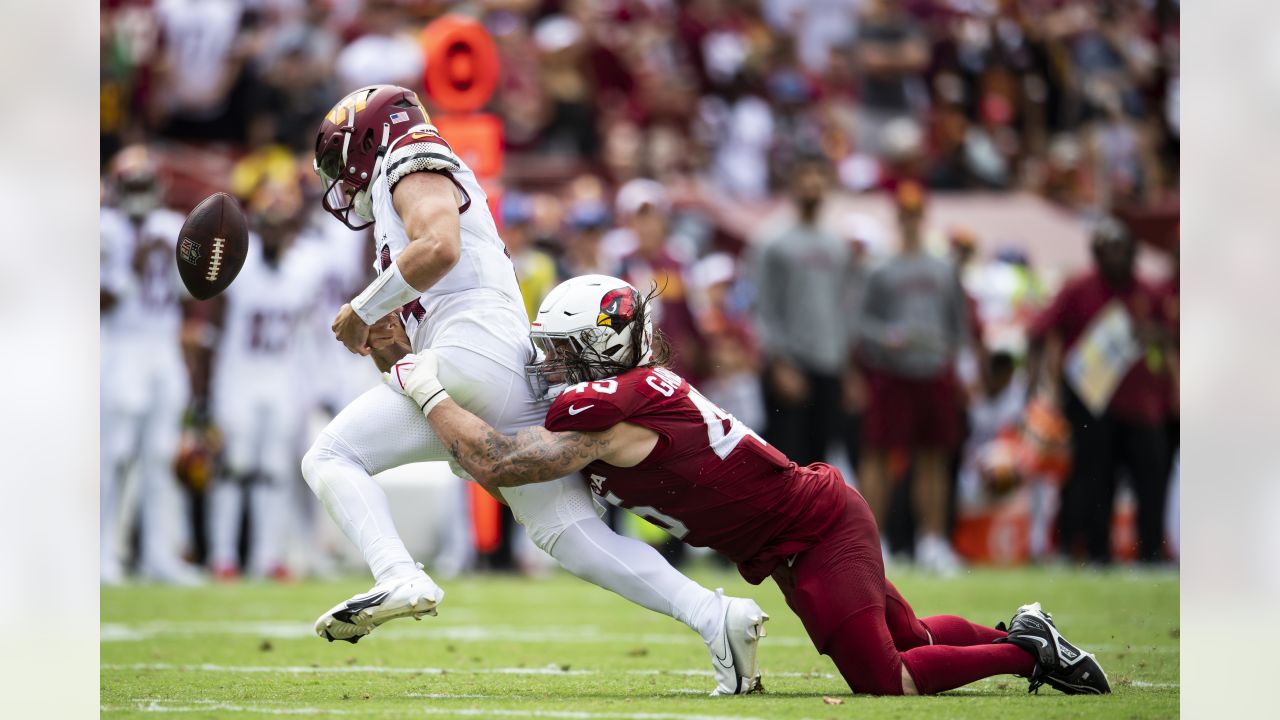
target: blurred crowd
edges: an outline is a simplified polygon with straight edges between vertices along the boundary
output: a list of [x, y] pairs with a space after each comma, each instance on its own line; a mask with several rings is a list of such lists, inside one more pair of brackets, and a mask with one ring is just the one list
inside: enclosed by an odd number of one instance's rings
[[[945, 573], [986, 556], [958, 539], [967, 513], [1030, 502], [1027, 556], [1111, 563], [1116, 552], [1148, 562], [1168, 560], [1166, 509], [1177, 444], [1178, 1], [1174, 0], [483, 0], [103, 0], [101, 32], [101, 135], [103, 194], [103, 579], [118, 580], [125, 469], [139, 476], [138, 573], [168, 582], [194, 581], [193, 556], [219, 575], [289, 576], [277, 514], [291, 506], [294, 526], [310, 532], [316, 509], [297, 472], [309, 413], [333, 413], [377, 376], [325, 336], [330, 318], [372, 275], [371, 243], [318, 212], [319, 187], [310, 169], [318, 120], [346, 92], [371, 83], [423, 86], [421, 29], [447, 11], [480, 20], [495, 41], [502, 68], [488, 111], [502, 119], [505, 157], [497, 213], [530, 310], [563, 278], [599, 271], [660, 291], [656, 323], [676, 348], [675, 370], [798, 462], [834, 461], [866, 495], [885, 533], [885, 554]], [[1094, 267], [1062, 284], [1015, 243], [991, 252], [980, 228], [940, 228], [928, 220], [934, 198], [963, 192], [1037, 195], [1086, 225]], [[256, 240], [245, 277], [218, 303], [190, 303], [171, 276], [176, 229], [190, 206], [213, 190], [228, 190], [246, 206]], [[1156, 282], [1136, 277], [1134, 259], [1141, 245], [1170, 254], [1175, 273]], [[866, 195], [887, 198], [893, 220], [830, 211], [835, 199]], [[1116, 542], [1116, 485], [1131, 487], [1137, 514], [1135, 537]], [[310, 392], [283, 392], [300, 377], [318, 378]]]

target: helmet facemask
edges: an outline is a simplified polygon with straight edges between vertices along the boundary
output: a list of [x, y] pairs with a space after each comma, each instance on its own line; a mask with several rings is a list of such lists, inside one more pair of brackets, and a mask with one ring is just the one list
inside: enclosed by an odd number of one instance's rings
[[634, 316], [624, 327], [596, 326], [568, 333], [551, 333], [535, 329], [529, 336], [535, 352], [534, 363], [526, 366], [526, 373], [535, 397], [541, 399], [552, 399], [573, 385], [614, 377], [637, 367], [665, 364], [669, 354], [665, 340], [653, 330], [648, 320], [649, 298], [644, 298], [638, 304]]
[[[347, 165], [355, 129], [355, 113], [353, 112], [349, 123], [342, 130], [342, 145], [340, 150], [334, 146], [322, 153], [313, 162], [313, 168], [321, 178], [325, 188], [321, 207], [353, 230], [361, 230], [374, 224], [370, 184], [380, 170], [384, 158], [389, 148], [391, 127], [389, 123], [382, 123], [382, 141], [377, 145], [376, 158], [369, 174], [361, 173], [360, 183], [351, 182], [355, 167]], [[374, 149], [374, 131], [368, 128], [359, 142], [366, 153]], [[354, 225], [350, 217], [353, 212], [364, 224]]]

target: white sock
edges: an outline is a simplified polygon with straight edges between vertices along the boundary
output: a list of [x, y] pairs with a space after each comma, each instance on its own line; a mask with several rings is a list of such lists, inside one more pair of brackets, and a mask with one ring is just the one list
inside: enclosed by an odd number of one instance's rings
[[385, 493], [361, 466], [341, 453], [342, 447], [331, 438], [322, 437], [303, 459], [303, 471], [306, 481], [319, 498], [329, 514], [350, 541], [359, 547], [377, 583], [402, 575], [418, 572], [418, 568], [399, 537], [394, 525]]
[[651, 610], [670, 616], [684, 623], [709, 642], [714, 635], [719, 624], [721, 611], [720, 601], [714, 592], [702, 587], [675, 569], [653, 548], [638, 540], [621, 536], [611, 531], [606, 524], [597, 519], [580, 521], [568, 526], [554, 543], [551, 554], [571, 573]]
[[242, 513], [243, 487], [237, 482], [229, 480], [220, 480], [215, 482], [210, 491], [209, 502], [209, 545], [210, 563], [213, 568], [237, 567], [237, 549]]

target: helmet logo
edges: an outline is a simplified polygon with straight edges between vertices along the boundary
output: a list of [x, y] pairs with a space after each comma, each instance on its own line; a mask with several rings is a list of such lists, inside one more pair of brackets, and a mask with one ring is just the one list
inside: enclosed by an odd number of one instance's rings
[[348, 95], [333, 107], [325, 117], [332, 124], [342, 126], [347, 120], [349, 111], [353, 119], [358, 112], [366, 109], [369, 90], [359, 90]]
[[613, 289], [605, 294], [601, 301], [600, 310], [597, 320], [597, 326], [608, 326], [620, 334], [634, 318], [638, 303], [638, 294], [633, 288], [627, 287]]

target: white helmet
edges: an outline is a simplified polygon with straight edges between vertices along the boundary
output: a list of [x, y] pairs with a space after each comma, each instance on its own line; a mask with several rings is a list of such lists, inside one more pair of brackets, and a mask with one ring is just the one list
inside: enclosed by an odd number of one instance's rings
[[537, 398], [555, 397], [568, 385], [606, 378], [651, 362], [653, 333], [652, 322], [643, 297], [632, 285], [618, 278], [598, 274], [575, 277], [558, 285], [545, 298], [531, 326], [530, 338], [536, 351], [535, 363], [526, 367]]

